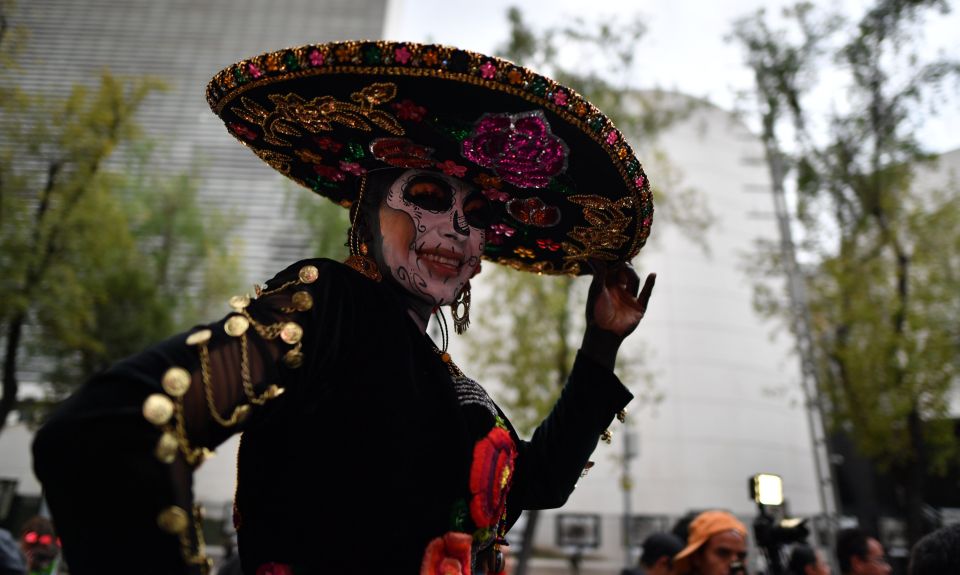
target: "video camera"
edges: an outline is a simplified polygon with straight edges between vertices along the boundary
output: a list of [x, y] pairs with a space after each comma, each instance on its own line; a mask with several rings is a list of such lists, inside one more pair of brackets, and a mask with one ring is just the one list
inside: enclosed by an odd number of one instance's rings
[[783, 558], [783, 547], [790, 544], [806, 542], [809, 535], [809, 530], [806, 525], [807, 519], [785, 517], [783, 506], [783, 486], [781, 477], [773, 474], [757, 474], [749, 477], [749, 491], [751, 499], [757, 503], [759, 513], [753, 524], [754, 537], [758, 548], [762, 551], [768, 566], [767, 575], [781, 575], [785, 573]]

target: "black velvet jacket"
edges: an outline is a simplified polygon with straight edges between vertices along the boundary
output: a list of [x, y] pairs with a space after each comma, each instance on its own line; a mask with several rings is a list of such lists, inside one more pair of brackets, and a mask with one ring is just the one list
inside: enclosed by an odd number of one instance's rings
[[[567, 500], [601, 434], [632, 397], [614, 374], [580, 353], [558, 403], [528, 441], [521, 440], [482, 389], [449, 369], [431, 341], [415, 325], [389, 283], [375, 283], [342, 264], [325, 260], [309, 260], [293, 265], [268, 283], [267, 289], [286, 293], [286, 299], [266, 310], [270, 298], [259, 298], [249, 305], [249, 317], [266, 325], [273, 319], [295, 319], [302, 328], [303, 364], [292, 369], [278, 359], [289, 348], [256, 336], [251, 326], [248, 349], [257, 393], [275, 382], [286, 392], [256, 408], [238, 428], [243, 431], [239, 456], [235, 519], [244, 571], [253, 575], [260, 565], [271, 562], [293, 564], [299, 573], [418, 573], [428, 542], [451, 531], [477, 532], [471, 516], [471, 473], [477, 444], [497, 426], [507, 429], [517, 452], [500, 529], [511, 526], [522, 510], [559, 507]], [[36, 473], [43, 485], [73, 573], [186, 573], [183, 548], [196, 537], [190, 530], [178, 537], [158, 527], [158, 513], [172, 506], [190, 510], [190, 466], [180, 454], [172, 464], [157, 459], [157, 443], [164, 427], [145, 420], [142, 407], [147, 395], [166, 392], [160, 383], [170, 366], [181, 366], [191, 374], [193, 385], [179, 408], [194, 446], [214, 447], [234, 431], [211, 423], [204, 411], [203, 381], [197, 347], [185, 344], [186, 334], [167, 340], [96, 377], [65, 403], [38, 434], [34, 447]], [[214, 403], [225, 419], [232, 405], [243, 404], [237, 339], [223, 332], [226, 319], [211, 326], [209, 345]], [[289, 293], [307, 290], [313, 301], [309, 310], [290, 314]], [[317, 267], [317, 280], [297, 283], [298, 274], [306, 266]]]

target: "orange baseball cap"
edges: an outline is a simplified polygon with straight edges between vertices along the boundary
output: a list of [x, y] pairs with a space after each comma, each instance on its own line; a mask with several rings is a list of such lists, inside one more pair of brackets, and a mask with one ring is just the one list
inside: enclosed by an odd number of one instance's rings
[[678, 574], [686, 574], [689, 570], [689, 557], [714, 535], [730, 530], [735, 531], [747, 539], [747, 530], [745, 525], [728, 512], [718, 510], [704, 511], [692, 521], [689, 527], [687, 546], [674, 557], [674, 563]]

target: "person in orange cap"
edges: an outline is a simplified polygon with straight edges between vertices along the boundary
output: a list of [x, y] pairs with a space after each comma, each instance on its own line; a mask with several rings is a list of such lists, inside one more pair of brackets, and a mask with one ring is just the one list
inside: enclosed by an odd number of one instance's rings
[[701, 513], [690, 523], [687, 546], [675, 556], [674, 561], [677, 575], [729, 575], [735, 573], [745, 573], [744, 564], [747, 553], [747, 528], [731, 514], [724, 511], [712, 510]]

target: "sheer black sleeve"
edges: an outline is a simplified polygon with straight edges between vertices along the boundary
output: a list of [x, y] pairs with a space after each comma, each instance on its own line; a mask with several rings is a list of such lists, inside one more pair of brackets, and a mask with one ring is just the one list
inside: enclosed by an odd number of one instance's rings
[[524, 509], [548, 509], [562, 506], [574, 489], [584, 470], [590, 456], [601, 439], [609, 441], [610, 433], [607, 429], [615, 417], [622, 417], [622, 411], [633, 396], [610, 370], [600, 365], [581, 352], [578, 356], [561, 396], [546, 419], [538, 427], [529, 441], [519, 441], [514, 483], [508, 497], [508, 524], [512, 525]]

